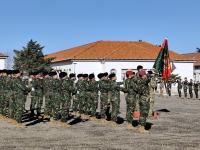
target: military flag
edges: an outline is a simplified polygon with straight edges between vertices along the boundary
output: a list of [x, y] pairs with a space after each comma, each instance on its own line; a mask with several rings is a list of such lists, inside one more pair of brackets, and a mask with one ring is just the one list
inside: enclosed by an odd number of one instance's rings
[[162, 45], [159, 53], [157, 57], [153, 66], [153, 68], [155, 68], [158, 72], [158, 73], [162, 75], [163, 80], [167, 81], [170, 76], [172, 71], [172, 67], [171, 66], [169, 53], [168, 46], [168, 41], [169, 40], [165, 39]]

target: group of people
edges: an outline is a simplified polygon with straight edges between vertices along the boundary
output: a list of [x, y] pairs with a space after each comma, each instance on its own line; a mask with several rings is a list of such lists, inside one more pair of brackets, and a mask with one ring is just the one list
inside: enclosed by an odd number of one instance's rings
[[[124, 86], [123, 86], [116, 82], [117, 78], [115, 73], [100, 73], [96, 76], [100, 79], [97, 81], [94, 74], [78, 74], [77, 77], [74, 73], [67, 75], [66, 71], [58, 73], [54, 71], [48, 72], [34, 72], [30, 73], [30, 80], [24, 79], [22, 74], [16, 70], [0, 70], [0, 113], [16, 120], [17, 122], [21, 123], [27, 95], [31, 94], [31, 101], [30, 110], [32, 116], [41, 116], [42, 110], [42, 106], [44, 106], [44, 117], [52, 118], [55, 120], [61, 120], [62, 122], [66, 122], [71, 114], [81, 117], [82, 119], [86, 119], [90, 117], [95, 117], [110, 120], [116, 122], [120, 113], [120, 91], [124, 92], [127, 106], [127, 111], [126, 116], [127, 122], [127, 127], [131, 128], [134, 117], [138, 117], [140, 126], [138, 131], [146, 132], [145, 127], [147, 118], [152, 116], [153, 112], [154, 92], [156, 85], [155, 77], [152, 71], [148, 71], [148, 73], [144, 70], [142, 66], [138, 66], [136, 73], [129, 69], [126, 73], [127, 78], [124, 82]], [[98, 103], [100, 103], [99, 112], [98, 109]]]
[[179, 97], [182, 97], [182, 93], [181, 90], [183, 89], [185, 99], [186, 97], [187, 99], [187, 95], [189, 91], [189, 95], [192, 100], [193, 96], [193, 91], [194, 89], [195, 97], [197, 100], [198, 98], [198, 94], [199, 84], [198, 80], [197, 82], [193, 82], [193, 81], [191, 78], [189, 82], [185, 76], [183, 83], [180, 78], [177, 82], [178, 85], [177, 86]]
[[[162, 96], [164, 87], [166, 87], [166, 93], [170, 96], [171, 96], [172, 84], [176, 84], [177, 86], [177, 92], [179, 97], [182, 98], [183, 96], [182, 97], [182, 92], [184, 93], [184, 97], [187, 98], [193, 99], [194, 98], [193, 93], [195, 94], [195, 98], [197, 99], [199, 98], [198, 93], [200, 85], [199, 81], [195, 81], [195, 83], [191, 78], [189, 82], [187, 79], [187, 77], [185, 77], [183, 82], [181, 78], [179, 78], [175, 81], [168, 80], [165, 85], [164, 81], [160, 80], [160, 93]], [[188, 96], [189, 93], [189, 98]]]

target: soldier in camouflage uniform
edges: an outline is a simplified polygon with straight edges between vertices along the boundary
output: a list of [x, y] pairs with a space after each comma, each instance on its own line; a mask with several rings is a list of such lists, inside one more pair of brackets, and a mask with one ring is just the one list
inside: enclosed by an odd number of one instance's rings
[[67, 77], [67, 73], [63, 72], [62, 71], [59, 75], [61, 82], [61, 98], [60, 96], [61, 100], [61, 120], [62, 122], [66, 122], [68, 117], [69, 117], [69, 111], [71, 103], [71, 100], [72, 92], [75, 90], [73, 86], [73, 81], [68, 79]]
[[10, 117], [9, 114], [9, 109], [12, 109], [9, 107], [13, 104], [11, 104], [13, 99], [12, 98], [12, 93], [13, 93], [11, 88], [12, 82], [11, 78], [12, 70], [7, 70], [7, 76], [5, 76], [4, 81], [4, 89], [3, 96], [4, 94], [3, 98], [4, 96], [3, 102], [4, 100], [3, 107], [3, 115], [6, 116]]
[[3, 77], [4, 71], [2, 70], [0, 70], [0, 114], [2, 114], [3, 110]]
[[117, 120], [117, 116], [119, 115], [120, 111], [119, 112], [120, 106], [120, 87], [121, 86], [117, 85], [116, 79], [117, 81], [116, 75], [113, 73], [112, 72], [109, 76], [110, 82], [110, 91], [108, 92], [112, 92], [110, 94], [112, 95], [110, 95], [111, 111], [111, 119], [116, 122]]
[[50, 95], [51, 100], [53, 103], [53, 119], [55, 120], [59, 120], [60, 118], [60, 112], [61, 98], [60, 100], [61, 95], [61, 91], [60, 86], [61, 88], [61, 82], [58, 78], [58, 77], [57, 73], [53, 75], [53, 79], [51, 81], [51, 85], [52, 93]]
[[79, 114], [80, 108], [79, 110], [80, 106], [80, 102], [79, 99], [80, 101], [79, 96], [81, 87], [81, 83], [83, 79], [83, 74], [78, 74], [77, 77], [78, 79], [75, 85], [76, 89], [76, 94], [74, 99], [73, 100], [73, 110], [75, 113], [75, 115], [79, 116]]
[[16, 92], [15, 94], [15, 88], [14, 90], [15, 86], [15, 83], [13, 82], [15, 77], [16, 72], [17, 74], [16, 70], [13, 70], [11, 73], [10, 81], [10, 85], [6, 85], [9, 86], [10, 86], [10, 92], [9, 105], [9, 109], [8, 116], [9, 118], [13, 118], [14, 119], [15, 110], [16, 106], [15, 96]]
[[[82, 90], [84, 97], [84, 98], [82, 102], [82, 106], [84, 106], [81, 108], [85, 109], [83, 111], [85, 115], [90, 115], [91, 112], [90, 109], [89, 94], [89, 83], [88, 78], [89, 80], [88, 76], [89, 78], [88, 74], [83, 74], [83, 78], [84, 78], [82, 87], [86, 90]], [[89, 116], [84, 116], [87, 117]]]
[[3, 111], [5, 111], [4, 106], [5, 108], [5, 93], [6, 81], [5, 83], [7, 76], [7, 70], [3, 69], [5, 70], [1, 70], [1, 75], [0, 84], [1, 82], [0, 87], [0, 93], [1, 91], [0, 98], [0, 112], [2, 115], [6, 115], [7, 114]]
[[[59, 115], [60, 107], [60, 80], [59, 80], [56, 72], [54, 71], [53, 71], [49, 73], [50, 78], [48, 84], [48, 96], [46, 98], [48, 103], [47, 108], [47, 113], [51, 115], [49, 116], [54, 118], [53, 119], [57, 120], [60, 119], [60, 113]], [[45, 87], [46, 89], [46, 84]]]
[[43, 83], [42, 74], [40, 73], [34, 73], [33, 76], [34, 74], [34, 78], [32, 80], [32, 86], [31, 97], [32, 95], [31, 104], [31, 114], [34, 115], [34, 110], [36, 110], [37, 114], [37, 116], [40, 116], [41, 112], [41, 108], [43, 103]]
[[184, 94], [185, 98], [187, 98], [187, 95], [188, 83], [186, 76], [185, 79], [183, 82], [183, 86]]
[[148, 116], [151, 117], [152, 117], [154, 108], [155, 96], [155, 88], [157, 87], [156, 78], [152, 71], [148, 71], [148, 75], [151, 79], [149, 83], [149, 86], [150, 90], [149, 88], [150, 92], [150, 105], [149, 112]]
[[25, 104], [26, 98], [29, 91], [30, 93], [30, 88], [26, 86], [25, 81], [21, 79], [21, 73], [18, 71], [16, 71], [16, 73], [15, 77], [13, 81], [15, 88], [13, 88], [13, 89], [15, 93], [15, 97], [14, 95], [16, 107], [15, 112], [14, 118], [15, 118], [18, 123], [21, 123], [22, 121], [22, 117]]
[[148, 118], [149, 111], [149, 107], [150, 103], [149, 105], [150, 98], [149, 83], [151, 80], [146, 74], [146, 73], [142, 68], [139, 72], [139, 76], [137, 80], [137, 86], [139, 87], [137, 87], [139, 95], [139, 100], [140, 112], [140, 116], [139, 120], [140, 126], [139, 131], [142, 133], [149, 132], [145, 130], [146, 122], [147, 116]]
[[43, 82], [43, 95], [45, 99], [45, 105], [44, 112], [45, 118], [51, 119], [50, 118], [52, 115], [52, 108], [53, 108], [50, 97], [51, 88], [49, 87], [50, 85], [51, 77], [50, 77], [48, 72], [43, 72], [43, 77], [44, 75]]
[[89, 77], [89, 87], [88, 91], [89, 90], [88, 92], [89, 100], [88, 100], [91, 113], [91, 116], [95, 116], [96, 115], [96, 111], [98, 106], [98, 81], [95, 80], [95, 76], [94, 74], [90, 74]]
[[194, 83], [194, 90], [196, 98], [198, 99], [198, 92], [199, 86], [199, 82], [198, 81]]
[[178, 86], [177, 84], [177, 87], [178, 92], [180, 99], [182, 95], [181, 96], [182, 84], [181, 79], [178, 79], [177, 82]]
[[191, 78], [190, 81], [188, 84], [189, 90], [190, 98], [193, 98], [193, 91], [192, 93], [193, 89], [193, 80]]
[[169, 79], [167, 82], [167, 86], [166, 87], [168, 96], [171, 96], [171, 89], [172, 83]]
[[163, 96], [164, 86], [164, 82], [162, 78], [160, 80], [160, 96]]
[[102, 118], [106, 118], [106, 117], [108, 118], [110, 98], [108, 94], [108, 93], [110, 89], [110, 83], [108, 79], [108, 73], [106, 72], [107, 73], [102, 73], [98, 74], [99, 80], [100, 78], [99, 83], [100, 99], [100, 111], [101, 111], [100, 113]]
[[132, 115], [135, 110], [136, 104], [136, 91], [137, 93], [136, 87], [135, 76], [135, 72], [131, 71], [133, 70], [128, 70], [126, 73], [126, 75], [127, 79], [126, 79], [124, 84], [124, 88], [123, 92], [127, 93], [125, 97], [126, 101], [126, 117], [128, 124], [127, 123], [127, 128], [133, 128], [132, 123], [133, 119], [133, 115]]

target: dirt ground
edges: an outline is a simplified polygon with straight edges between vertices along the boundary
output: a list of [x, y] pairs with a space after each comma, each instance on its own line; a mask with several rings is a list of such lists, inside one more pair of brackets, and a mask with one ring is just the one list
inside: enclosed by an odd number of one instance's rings
[[[149, 134], [140, 134], [136, 126], [132, 131], [127, 129], [125, 123], [120, 124], [116, 127], [112, 126], [112, 122], [104, 122], [100, 120], [95, 120], [75, 123], [69, 127], [57, 122], [47, 122], [43, 121], [25, 122], [22, 127], [15, 124], [10, 120], [1, 118], [0, 123], [0, 150], [10, 150], [14, 149], [19, 150], [33, 150], [31, 149], [40, 150], [48, 149], [57, 150], [63, 149], [70, 150], [85, 150], [100, 149], [107, 150], [105, 149], [113, 150], [117, 149], [132, 150], [134, 149], [139, 150], [175, 150], [173, 149], [182, 150], [200, 150], [200, 100], [192, 99], [180, 99], [175, 96], [169, 97], [168, 96], [162, 97], [156, 96], [155, 109], [159, 112], [159, 116], [157, 120], [148, 120], [148, 122], [152, 124]], [[122, 97], [121, 108], [122, 116], [125, 116], [125, 102]]]

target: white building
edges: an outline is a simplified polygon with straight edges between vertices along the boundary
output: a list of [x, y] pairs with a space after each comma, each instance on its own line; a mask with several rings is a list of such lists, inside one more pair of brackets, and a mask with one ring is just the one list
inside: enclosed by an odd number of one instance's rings
[[7, 68], [6, 65], [6, 60], [8, 56], [4, 55], [5, 54], [0, 53], [0, 70], [6, 69]]
[[200, 52], [194, 52], [196, 53], [192, 53], [184, 54], [184, 55], [191, 59], [195, 60], [195, 62], [193, 66], [194, 70], [193, 74], [194, 72], [194, 80], [196, 81], [200, 81]]
[[[132, 41], [99, 41], [92, 43], [57, 52], [47, 55], [47, 57], [51, 57], [55, 58], [53, 62], [52, 67], [57, 70], [61, 70], [70, 73], [95, 73], [96, 75], [101, 72], [110, 72], [115, 69], [118, 81], [122, 81], [125, 75], [125, 72], [129, 69], [136, 70], [138, 65], [142, 65], [147, 70], [151, 69], [158, 54], [160, 50], [160, 47], [146, 42], [140, 41], [136, 42]], [[181, 54], [178, 54], [170, 50], [170, 57], [173, 61], [176, 68], [173, 73], [179, 75], [183, 78], [186, 77], [189, 79], [193, 79], [193, 66], [194, 60], [187, 57]]]

